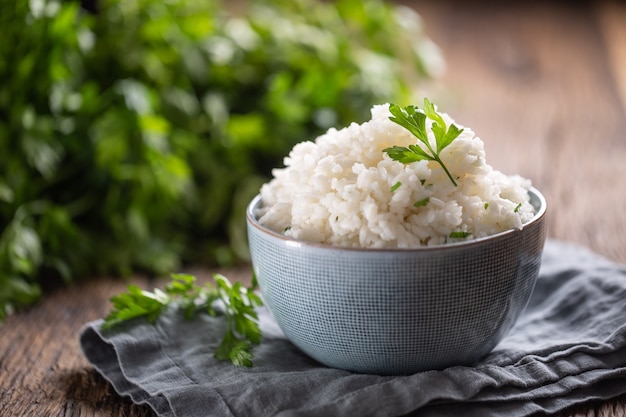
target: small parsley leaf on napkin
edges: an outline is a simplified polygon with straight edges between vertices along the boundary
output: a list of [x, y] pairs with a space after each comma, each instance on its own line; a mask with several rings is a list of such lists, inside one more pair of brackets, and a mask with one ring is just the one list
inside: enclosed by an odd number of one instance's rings
[[134, 285], [128, 285], [128, 292], [115, 295], [110, 299], [114, 309], [104, 318], [102, 329], [111, 329], [126, 321], [142, 317], [150, 323], [154, 323], [161, 313], [170, 306], [176, 306], [188, 320], [201, 311], [213, 316], [224, 315], [227, 323], [226, 332], [214, 355], [216, 359], [229, 361], [238, 366], [252, 367], [252, 348], [261, 342], [261, 332], [255, 307], [262, 305], [262, 301], [256, 293], [257, 283], [254, 276], [250, 288], [244, 287], [240, 282], [230, 283], [226, 277], [220, 274], [214, 274], [215, 285], [207, 283], [203, 286], [197, 285], [195, 276], [187, 274], [172, 274], [172, 281], [166, 285], [165, 290], [156, 289], [152, 292], [141, 289]]

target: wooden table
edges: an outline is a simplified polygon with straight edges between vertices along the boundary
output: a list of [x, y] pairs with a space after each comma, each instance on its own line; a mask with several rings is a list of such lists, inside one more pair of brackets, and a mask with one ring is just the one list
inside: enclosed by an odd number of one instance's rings
[[[438, 84], [428, 87], [426, 94], [441, 105], [461, 123], [470, 127], [485, 141], [488, 161], [498, 169], [528, 177], [548, 197], [550, 217], [549, 236], [579, 243], [623, 264], [626, 260], [626, 4], [611, 1], [574, 3], [563, 1], [490, 2], [405, 0], [423, 16], [427, 32], [440, 47], [447, 63], [447, 71]], [[90, 368], [80, 353], [77, 338], [80, 327], [86, 322], [104, 316], [109, 308], [108, 297], [124, 290], [127, 283], [103, 278], [52, 291], [37, 307], [10, 317], [0, 331], [0, 416], [152, 416], [153, 412], [116, 395], [108, 383]], [[560, 416], [626, 416], [626, 395], [608, 402], [584, 404], [563, 412]], [[160, 284], [137, 276], [132, 282], [150, 288]], [[232, 279], [245, 279], [245, 268], [226, 272]]]

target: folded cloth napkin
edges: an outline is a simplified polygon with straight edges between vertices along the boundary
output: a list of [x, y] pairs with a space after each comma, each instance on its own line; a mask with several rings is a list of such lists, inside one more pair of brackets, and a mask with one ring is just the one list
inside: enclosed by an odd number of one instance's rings
[[538, 412], [555, 413], [575, 404], [591, 400], [612, 398], [626, 392], [626, 267], [615, 264], [585, 249], [549, 239], [545, 247], [542, 266], [535, 290], [526, 310], [508, 336], [483, 360], [474, 366], [461, 366], [403, 376], [384, 376], [360, 374], [324, 367], [303, 354], [285, 339], [268, 312], [261, 309], [260, 318], [264, 339], [255, 350], [254, 368], [241, 368], [213, 359], [213, 353], [224, 331], [224, 320], [204, 315], [189, 322], [173, 311], [167, 312], [153, 326], [142, 320], [131, 321], [114, 331], [101, 331], [99, 321], [88, 323], [81, 331], [80, 344], [87, 359], [113, 386], [120, 395], [128, 395], [135, 403], [148, 403], [159, 416], [193, 417], [198, 416], [398, 416], [527, 416]]

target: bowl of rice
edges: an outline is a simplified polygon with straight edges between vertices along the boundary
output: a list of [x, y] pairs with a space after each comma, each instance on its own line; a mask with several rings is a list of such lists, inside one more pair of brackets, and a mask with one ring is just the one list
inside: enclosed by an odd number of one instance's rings
[[[512, 328], [530, 298], [539, 270], [546, 233], [546, 200], [528, 179], [499, 172], [486, 163], [483, 141], [466, 127], [444, 149], [437, 148], [430, 118], [426, 118], [427, 133], [433, 149], [439, 149], [438, 161], [425, 159], [407, 163], [394, 160], [387, 151], [392, 145], [409, 148], [417, 142], [415, 136], [391, 117], [389, 104], [373, 106], [371, 120], [339, 129], [331, 129], [313, 141], [300, 143], [291, 150], [283, 168], [273, 170], [273, 177], [250, 203], [246, 213], [252, 264], [263, 298], [287, 338], [299, 349], [324, 365], [356, 372], [380, 374], [406, 374], [458, 365], [471, 365], [489, 353]], [[440, 124], [460, 127], [446, 114], [441, 113]]]

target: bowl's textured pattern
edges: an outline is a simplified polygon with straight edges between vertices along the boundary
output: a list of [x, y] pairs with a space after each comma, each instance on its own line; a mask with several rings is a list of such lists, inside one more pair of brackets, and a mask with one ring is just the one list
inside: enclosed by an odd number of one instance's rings
[[530, 197], [540, 214], [521, 230], [513, 230], [491, 237], [458, 244], [413, 250], [382, 250], [341, 248], [295, 241], [269, 231], [255, 221], [254, 212], [261, 202], [257, 197], [248, 208], [249, 238], [253, 267], [266, 303], [289, 340], [314, 359], [329, 366], [360, 372], [384, 374], [403, 374], [461, 364], [469, 364], [489, 353], [511, 328], [526, 305], [538, 274], [546, 230], [545, 217], [545, 201], [536, 191]]

